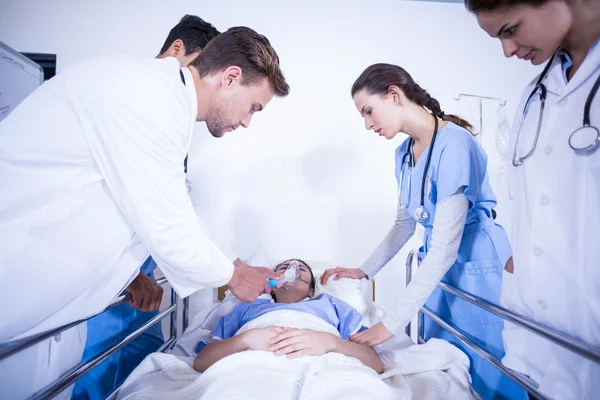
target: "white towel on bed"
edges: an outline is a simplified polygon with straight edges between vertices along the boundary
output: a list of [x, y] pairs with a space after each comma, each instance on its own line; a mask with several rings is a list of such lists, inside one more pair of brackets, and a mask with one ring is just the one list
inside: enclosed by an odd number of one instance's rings
[[[192, 369], [193, 358], [157, 353], [151, 354], [132, 373], [119, 392], [118, 399], [142, 399], [146, 400], [171, 399], [191, 400], [196, 399], [294, 399], [303, 400], [324, 399], [375, 399], [379, 400], [396, 399], [472, 399], [469, 389], [468, 360], [465, 354], [445, 341], [432, 339], [427, 344], [394, 349], [391, 342], [377, 349], [386, 368], [381, 376], [354, 358], [334, 353], [318, 356], [310, 356], [292, 360], [263, 351], [248, 351], [232, 355], [216, 363], [202, 375]], [[294, 311], [278, 315], [277, 325], [301, 327], [302, 321], [307, 319], [311, 329], [329, 331], [328, 323], [319, 328], [316, 321]], [[246, 329], [274, 325], [269, 313], [247, 324]]]

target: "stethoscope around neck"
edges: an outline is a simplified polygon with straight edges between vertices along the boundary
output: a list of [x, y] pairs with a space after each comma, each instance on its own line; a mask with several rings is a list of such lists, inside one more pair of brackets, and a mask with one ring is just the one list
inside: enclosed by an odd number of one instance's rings
[[[521, 123], [517, 132], [513, 155], [512, 165], [515, 167], [521, 166], [525, 160], [533, 154], [536, 148], [541, 128], [546, 97], [547, 97], [547, 89], [543, 82], [547, 75], [557, 53], [555, 53], [550, 59], [543, 70], [525, 104]], [[590, 113], [592, 103], [600, 85], [600, 74], [589, 93], [584, 106], [583, 119], [583, 125], [570, 134], [568, 141], [569, 147], [577, 153], [594, 150], [600, 143], [600, 130], [595, 126], [591, 125]], [[540, 111], [534, 140], [531, 148], [524, 156], [520, 157], [517, 156], [519, 137], [529, 109], [531, 101], [538, 92], [540, 100]]]
[[[191, 194], [192, 189], [192, 185], [190, 181], [189, 181], [187, 177], [187, 172], [188, 156], [187, 154], [184, 160], [184, 167], [185, 181], [186, 189], [188, 194]], [[180, 78], [184, 86], [186, 86], [185, 78], [183, 73], [181, 69], [180, 70]]]
[[[411, 137], [409, 140], [406, 152], [403, 155], [401, 161], [401, 166], [399, 182], [400, 186], [400, 208], [407, 209], [409, 205], [410, 201], [412, 174], [412, 170], [415, 166], [413, 152], [414, 139]], [[425, 188], [427, 176], [427, 172], [429, 168], [434, 146], [438, 131], [438, 117], [432, 114], [435, 121], [435, 126], [423, 174], [420, 197], [420, 206], [414, 211], [414, 215], [417, 221], [422, 222], [429, 218], [429, 214], [424, 205]], [[402, 186], [404, 175], [404, 169], [405, 161], [408, 156], [409, 164], [409, 172], [407, 190], [408, 203], [404, 204], [402, 202]]]

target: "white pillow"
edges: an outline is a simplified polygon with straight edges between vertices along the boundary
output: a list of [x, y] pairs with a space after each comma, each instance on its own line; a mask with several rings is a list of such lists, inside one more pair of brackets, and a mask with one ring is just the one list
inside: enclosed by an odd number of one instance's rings
[[320, 279], [317, 279], [317, 286], [315, 291], [315, 295], [319, 295], [325, 293], [340, 299], [348, 304], [360, 313], [363, 317], [362, 324], [367, 327], [371, 327], [371, 311], [373, 302], [372, 299], [372, 284], [370, 280], [364, 279], [356, 280], [358, 279], [342, 278], [335, 281], [332, 276], [325, 285], [320, 284]]
[[320, 284], [320, 279], [317, 279], [315, 295], [319, 295], [325, 293], [340, 299], [347, 303], [355, 309], [362, 315], [366, 313], [372, 300], [372, 285], [370, 281], [366, 279], [356, 280], [358, 279], [342, 278], [335, 281], [332, 276], [325, 285]]

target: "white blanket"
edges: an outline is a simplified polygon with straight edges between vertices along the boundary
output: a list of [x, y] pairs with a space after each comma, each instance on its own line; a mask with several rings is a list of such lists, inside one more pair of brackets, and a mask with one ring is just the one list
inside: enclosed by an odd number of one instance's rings
[[[117, 399], [179, 399], [183, 400], [202, 399], [263, 399], [267, 400], [280, 399], [308, 400], [323, 399], [375, 399], [379, 400], [396, 399], [472, 399], [469, 389], [468, 360], [466, 355], [445, 341], [433, 339], [424, 345], [415, 345], [399, 349], [390, 348], [393, 341], [377, 349], [385, 366], [384, 374], [379, 375], [356, 359], [332, 352], [322, 356], [310, 356], [292, 360], [262, 351], [248, 351], [232, 355], [216, 363], [202, 375], [192, 368], [193, 359], [158, 353], [151, 354], [132, 373], [120, 390]], [[286, 311], [275, 316], [270, 312], [244, 326], [243, 330], [275, 325], [282, 326], [331, 331], [331, 326], [317, 318], [307, 318], [306, 314], [293, 311]]]

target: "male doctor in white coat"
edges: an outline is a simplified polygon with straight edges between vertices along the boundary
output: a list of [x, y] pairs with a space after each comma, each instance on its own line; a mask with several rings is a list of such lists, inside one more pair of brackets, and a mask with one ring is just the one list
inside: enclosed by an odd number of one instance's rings
[[[217, 138], [241, 126], [248, 127], [255, 112], [261, 111], [274, 96], [287, 96], [289, 88], [279, 66], [278, 56], [265, 37], [246, 27], [232, 28], [213, 39], [189, 67], [181, 69], [178, 61], [172, 57], [160, 60], [117, 57], [91, 60], [68, 69], [41, 87], [22, 103], [0, 125], [0, 281], [0, 343], [29, 336], [98, 313], [136, 277], [143, 262], [151, 255], [178, 294], [184, 297], [200, 289], [225, 285], [242, 300], [251, 301], [269, 289], [267, 281], [274, 273], [266, 268], [252, 268], [238, 261], [236, 266], [209, 240], [198, 221], [187, 192], [183, 164], [191, 142], [195, 121], [205, 121], [211, 134]], [[62, 339], [46, 341], [0, 362], [0, 383], [3, 398], [24, 398], [36, 392], [80, 360], [85, 340], [85, 324], [62, 333]]]

